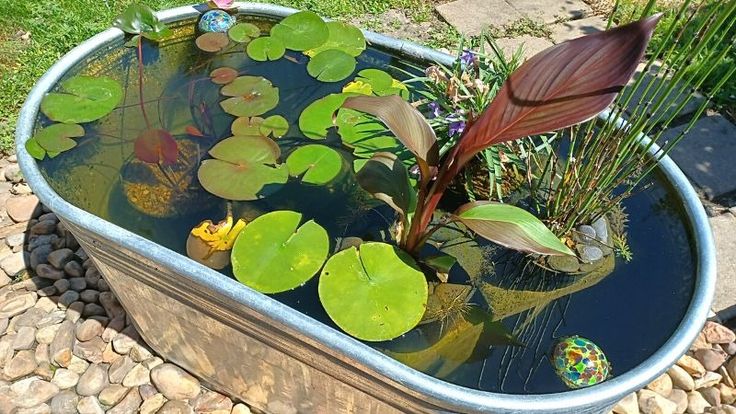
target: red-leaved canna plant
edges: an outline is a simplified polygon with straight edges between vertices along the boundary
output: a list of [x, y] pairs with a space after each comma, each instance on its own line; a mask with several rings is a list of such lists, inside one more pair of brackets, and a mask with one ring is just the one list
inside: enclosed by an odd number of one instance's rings
[[549, 48], [529, 59], [509, 77], [491, 104], [475, 119], [470, 119], [463, 135], [444, 159], [440, 161], [436, 136], [424, 117], [412, 106], [397, 96], [377, 97], [361, 96], [348, 98], [342, 106], [371, 114], [379, 118], [414, 155], [419, 169], [419, 178], [416, 189], [410, 186], [406, 169], [392, 154], [376, 153], [357, 174], [359, 184], [376, 197], [388, 203], [400, 216], [401, 226], [397, 241], [402, 248], [415, 255], [433, 232], [452, 221], [459, 221], [482, 237], [507, 247], [522, 251], [551, 255], [573, 254], [542, 222], [526, 211], [509, 205], [487, 201], [479, 201], [463, 205], [451, 215], [429, 228], [439, 202], [452, 180], [477, 153], [496, 144], [571, 126], [591, 118], [610, 105], [632, 76], [645, 51], [661, 14], [607, 31], [564, 42]]

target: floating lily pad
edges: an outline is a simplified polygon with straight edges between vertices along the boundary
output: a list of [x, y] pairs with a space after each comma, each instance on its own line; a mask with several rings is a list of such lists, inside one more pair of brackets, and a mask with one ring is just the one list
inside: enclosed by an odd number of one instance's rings
[[278, 38], [282, 41], [286, 48], [297, 51], [303, 51], [316, 48], [327, 41], [329, 33], [328, 27], [319, 15], [309, 11], [302, 11], [293, 14], [285, 18], [271, 29], [271, 36]]
[[299, 147], [289, 155], [286, 161], [290, 175], [295, 176], [302, 176], [302, 182], [312, 184], [323, 185], [328, 183], [338, 176], [342, 168], [342, 158], [338, 152], [333, 149], [322, 145], [312, 144]]
[[393, 79], [391, 75], [384, 71], [378, 69], [370, 68], [359, 71], [356, 77], [355, 81], [361, 81], [372, 86], [373, 91], [380, 92], [385, 90], [391, 87]]
[[214, 158], [203, 161], [198, 171], [198, 178], [205, 190], [222, 198], [232, 200], [254, 200], [262, 197], [276, 190], [272, 184], [284, 184], [288, 178], [288, 171], [286, 165], [277, 163], [280, 153], [279, 147], [270, 139], [258, 136], [234, 136], [221, 141], [210, 150], [209, 154]]
[[353, 149], [354, 155], [361, 158], [369, 158], [377, 152], [388, 152], [397, 154], [403, 151], [404, 149], [385, 127], [384, 125], [373, 118], [361, 112], [346, 108], [341, 108], [337, 114], [336, 122], [343, 144]]
[[213, 83], [223, 85], [230, 83], [238, 77], [238, 72], [236, 69], [228, 67], [222, 67], [214, 69], [210, 74], [210, 77]]
[[336, 82], [344, 79], [350, 76], [356, 68], [356, 61], [354, 57], [340, 50], [326, 50], [314, 56], [307, 65], [307, 70], [310, 75], [319, 80], [325, 82]]
[[250, 58], [256, 61], [272, 61], [277, 60], [284, 56], [285, 50], [284, 45], [280, 39], [273, 37], [266, 36], [255, 39], [248, 44], [246, 51]]
[[405, 84], [391, 77], [391, 75], [382, 70], [370, 68], [370, 69], [361, 70], [355, 80], [357, 82], [362, 82], [371, 85], [373, 94], [379, 96], [398, 95], [407, 101], [409, 98], [409, 91]]
[[256, 136], [267, 135], [261, 133], [260, 127], [263, 122], [263, 118], [257, 117], [239, 117], [234, 120], [231, 126], [231, 131], [233, 135], [248, 136]]
[[330, 94], [313, 102], [304, 109], [299, 118], [299, 125], [300, 129], [305, 136], [311, 139], [325, 139], [327, 135], [327, 130], [334, 126], [333, 119], [334, 115], [344, 102], [348, 95], [342, 94]]
[[[60, 153], [71, 149], [76, 146], [76, 141], [70, 138], [75, 138], [84, 136], [85, 132], [82, 126], [75, 124], [61, 124], [53, 124], [38, 131], [32, 139], [46, 152], [53, 153]], [[31, 144], [33, 152], [38, 154], [37, 149]]]
[[228, 30], [228, 34], [229, 38], [236, 42], [241, 43], [245, 43], [250, 41], [255, 38], [259, 37], [261, 32], [259, 27], [251, 23], [238, 23], [233, 26]]
[[275, 138], [279, 138], [283, 136], [288, 132], [289, 128], [289, 123], [283, 116], [279, 115], [272, 115], [261, 122], [260, 127], [260, 133], [266, 136], [270, 134]]
[[195, 43], [197, 47], [201, 50], [205, 52], [214, 53], [218, 52], [224, 49], [229, 43], [229, 39], [227, 35], [223, 33], [217, 32], [208, 32], [201, 35], [195, 39]]
[[393, 339], [407, 332], [417, 325], [424, 314], [427, 301], [428, 287], [423, 273], [418, 270], [412, 258], [394, 246], [382, 243], [369, 242], [361, 244], [359, 250], [354, 247], [341, 251], [330, 258], [325, 265], [320, 277], [318, 290], [321, 302], [331, 319], [342, 329], [351, 335], [366, 341], [381, 341]]
[[328, 38], [322, 45], [318, 47], [305, 52], [308, 56], [312, 57], [326, 50], [340, 50], [354, 57], [359, 55], [366, 49], [366, 42], [363, 34], [361, 30], [354, 26], [346, 23], [335, 21], [325, 23], [328, 29]]
[[259, 217], [247, 225], [238, 237], [233, 247], [231, 256], [234, 276], [242, 283], [263, 293], [277, 293], [293, 289], [303, 284], [314, 276], [322, 266], [329, 252], [329, 239], [326, 230], [311, 219], [299, 227], [303, 215], [293, 211], [274, 211]]
[[56, 93], [51, 93], [45, 96], [41, 103], [41, 111], [51, 120], [64, 123], [83, 123], [95, 121], [109, 114], [120, 102], [123, 96], [123, 90], [119, 82], [109, 77], [76, 76], [68, 79], [61, 83], [60, 91]]
[[240, 117], [248, 117], [260, 115], [276, 107], [279, 100], [279, 90], [272, 85], [270, 81], [262, 77], [256, 76], [241, 76], [222, 88], [220, 92], [222, 95], [232, 97], [221, 102], [220, 104], [224, 111], [230, 114]]
[[45, 157], [47, 152], [40, 146], [34, 137], [32, 137], [26, 141], [25, 146], [26, 150], [32, 157], [36, 159], [41, 160]]
[[178, 146], [172, 135], [168, 131], [161, 129], [148, 129], [139, 134], [134, 143], [134, 153], [139, 160], [149, 163], [161, 163], [165, 165], [170, 165], [176, 162], [178, 155]]

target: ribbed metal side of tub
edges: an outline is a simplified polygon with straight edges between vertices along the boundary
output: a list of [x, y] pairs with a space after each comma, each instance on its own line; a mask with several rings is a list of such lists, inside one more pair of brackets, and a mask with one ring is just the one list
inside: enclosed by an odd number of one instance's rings
[[[666, 370], [688, 349], [706, 319], [715, 286], [715, 250], [708, 222], [697, 196], [683, 174], [668, 157], [661, 161], [660, 168], [677, 193], [688, 215], [697, 253], [698, 273], [694, 293], [686, 315], [668, 341], [652, 356], [636, 368], [592, 388], [545, 395], [513, 395], [484, 392], [450, 384], [418, 372], [321, 323], [191, 260], [69, 204], [51, 189], [42, 176], [35, 161], [25, 151], [24, 144], [32, 134], [41, 99], [67, 71], [91, 55], [121, 45], [123, 32], [110, 28], [68, 53], [42, 77], [31, 92], [20, 115], [17, 132], [17, 152], [23, 173], [39, 198], [59, 216], [92, 258], [147, 342], [165, 358], [183, 366], [215, 389], [241, 399], [264, 411], [272, 413], [364, 413], [422, 412], [588, 414], [605, 412], [622, 397], [642, 387]], [[416, 61], [450, 63], [450, 57], [414, 44], [366, 32], [369, 42]], [[239, 3], [240, 13], [277, 18], [290, 14], [295, 10], [261, 4]], [[159, 17], [168, 22], [197, 17], [200, 7], [183, 7], [160, 12]]]

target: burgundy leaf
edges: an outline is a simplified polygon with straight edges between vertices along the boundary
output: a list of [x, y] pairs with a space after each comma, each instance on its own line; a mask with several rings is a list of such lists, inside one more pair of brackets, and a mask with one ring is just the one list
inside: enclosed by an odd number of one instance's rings
[[456, 152], [456, 160], [461, 167], [478, 152], [494, 144], [567, 127], [591, 118], [607, 107], [631, 78], [645, 51], [654, 29], [662, 14], [658, 14], [651, 17], [607, 31], [590, 35], [567, 41], [546, 49], [528, 60], [509, 77], [493, 101], [470, 128], [462, 139]]
[[185, 129], [186, 133], [192, 136], [199, 137], [203, 137], [204, 135], [197, 127], [192, 125], [189, 125], [185, 127]]
[[420, 160], [425, 162], [430, 166], [436, 166], [439, 158], [437, 140], [434, 132], [420, 112], [400, 97], [392, 95], [383, 97], [367, 96], [357, 96], [346, 99], [342, 106], [348, 108], [368, 113], [377, 117], [389, 128], [396, 137], [400, 141]]
[[142, 132], [135, 141], [134, 146], [134, 153], [139, 160], [149, 163], [161, 163], [165, 165], [170, 165], [176, 162], [178, 155], [178, 146], [172, 135], [168, 131], [161, 129], [150, 129]]

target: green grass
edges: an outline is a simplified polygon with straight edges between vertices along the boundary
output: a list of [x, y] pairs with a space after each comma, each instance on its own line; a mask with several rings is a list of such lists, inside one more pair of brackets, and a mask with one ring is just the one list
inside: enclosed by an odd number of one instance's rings
[[[0, 3], [0, 152], [12, 153], [15, 125], [19, 109], [34, 83], [56, 60], [75, 46], [96, 33], [109, 27], [116, 16], [134, 0], [5, 0]], [[428, 15], [431, 5], [421, 0], [278, 0], [273, 3], [301, 9], [308, 9], [327, 17], [344, 18], [379, 14], [392, 8], [405, 10], [415, 21], [425, 19]], [[139, 1], [156, 9], [192, 4], [195, 0], [145, 0]], [[30, 32], [30, 39], [24, 41], [19, 34]]]

